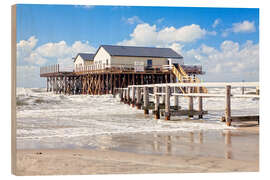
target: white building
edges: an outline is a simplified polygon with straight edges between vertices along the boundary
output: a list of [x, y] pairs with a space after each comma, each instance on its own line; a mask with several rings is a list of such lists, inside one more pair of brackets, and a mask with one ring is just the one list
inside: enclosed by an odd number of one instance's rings
[[94, 60], [94, 58], [95, 54], [83, 53], [78, 53], [74, 59], [73, 57], [74, 61], [74, 67], [75, 69], [81, 67], [87, 66], [93, 64]]
[[167, 65], [173, 63], [183, 64], [183, 57], [170, 48], [162, 48], [148, 47], [126, 46], [105, 45], [101, 45], [98, 49], [94, 57], [94, 62], [95, 64], [118, 65], [133, 65], [136, 63], [143, 63], [145, 67], [146, 66], [156, 66]]
[[75, 68], [81, 67], [93, 64], [104, 64], [108, 66], [127, 65], [131, 65], [140, 64], [146, 67], [152, 67], [166, 65], [170, 65], [173, 63], [179, 64], [183, 64], [183, 57], [179, 54], [170, 48], [163, 48], [147, 47], [127, 46], [105, 45], [101, 45], [98, 49], [95, 54], [80, 53], [74, 58], [74, 62]]

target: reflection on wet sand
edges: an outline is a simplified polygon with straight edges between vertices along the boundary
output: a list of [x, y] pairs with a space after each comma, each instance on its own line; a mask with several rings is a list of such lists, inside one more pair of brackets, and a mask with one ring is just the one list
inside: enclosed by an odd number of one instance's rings
[[[102, 139], [103, 143], [99, 143], [102, 149], [116, 150], [130, 152], [152, 154], [179, 156], [211, 157], [215, 157], [227, 159], [250, 160], [258, 160], [259, 156], [258, 145], [258, 134], [250, 134], [248, 135], [240, 133], [233, 133], [229, 130], [223, 130], [225, 131], [211, 132], [198, 131], [192, 132], [184, 132], [172, 134], [159, 133], [151, 134], [146, 134], [123, 136], [113, 136], [105, 143], [104, 139]], [[234, 142], [232, 147], [232, 141]]]
[[231, 131], [227, 130], [229, 131], [225, 131], [223, 135], [224, 135], [224, 144], [226, 145], [225, 150], [225, 158], [228, 159], [232, 159], [232, 143], [231, 138], [232, 134], [231, 136]]

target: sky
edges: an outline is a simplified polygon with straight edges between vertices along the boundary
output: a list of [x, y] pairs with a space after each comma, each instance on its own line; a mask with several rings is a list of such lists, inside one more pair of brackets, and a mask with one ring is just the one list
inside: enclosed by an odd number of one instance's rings
[[259, 9], [252, 8], [205, 8], [183, 7], [160, 7], [126, 6], [93, 6], [71, 5], [38, 5], [18, 4], [17, 10], [17, 87], [46, 87], [45, 79], [39, 77], [39, 67], [58, 63], [62, 67], [72, 67], [73, 62], [72, 59], [77, 53], [83, 52], [94, 53], [101, 44], [158, 47], [167, 47], [171, 48], [183, 56], [185, 64], [201, 64], [206, 74], [200, 77], [204, 82], [209, 81], [223, 81], [227, 82], [238, 81], [259, 81]]

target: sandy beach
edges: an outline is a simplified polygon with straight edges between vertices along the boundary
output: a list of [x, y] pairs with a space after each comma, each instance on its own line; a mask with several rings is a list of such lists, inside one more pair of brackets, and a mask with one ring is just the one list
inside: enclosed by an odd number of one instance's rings
[[[254, 172], [259, 171], [259, 153], [258, 144], [247, 143], [244, 137], [253, 136], [256, 140], [259, 136], [259, 127], [249, 127], [247, 128], [241, 128], [236, 131], [232, 132], [231, 131], [223, 133], [224, 138], [224, 142], [220, 143], [218, 138], [211, 138], [209, 135], [203, 136], [204, 142], [197, 141], [195, 137], [193, 140], [186, 134], [181, 134], [182, 146], [176, 146], [175, 140], [175, 136], [160, 136], [165, 141], [158, 141], [159, 145], [152, 144], [152, 149], [147, 149], [148, 144], [140, 145], [140, 148], [144, 147], [144, 150], [135, 149], [131, 144], [135, 141], [126, 141], [126, 137], [122, 137], [118, 136], [118, 142], [114, 141], [114, 143], [118, 143], [121, 148], [109, 148], [103, 147], [92, 149], [53, 149], [17, 150], [17, 175], [61, 175], [84, 174], [116, 174], [139, 173], [173, 173], [218, 172]], [[144, 142], [149, 140], [149, 136], [143, 136], [137, 135], [136, 140]], [[174, 147], [184, 150], [178, 149], [182, 153], [177, 153]], [[190, 140], [182, 140], [189, 137]], [[172, 138], [168, 142], [168, 137]], [[193, 136], [199, 135], [194, 133]]]

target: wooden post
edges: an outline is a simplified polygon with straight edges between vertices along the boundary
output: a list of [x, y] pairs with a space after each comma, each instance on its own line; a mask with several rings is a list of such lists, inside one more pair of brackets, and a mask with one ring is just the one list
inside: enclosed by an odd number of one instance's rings
[[165, 120], [170, 120], [170, 88], [171, 87], [167, 86], [165, 88], [165, 94], [166, 92], [165, 99]]
[[[179, 101], [179, 97], [176, 95], [174, 95], [174, 105], [176, 109], [178, 109]], [[176, 87], [174, 87], [174, 93], [176, 93]]]
[[126, 105], [127, 101], [127, 89], [124, 89], [124, 102]]
[[154, 91], [155, 103], [155, 119], [160, 119], [160, 115], [159, 102], [159, 95], [157, 94], [158, 92], [158, 87], [154, 87]]
[[259, 87], [256, 87], [256, 95], [257, 95], [261, 94], [259, 92]]
[[120, 89], [120, 93], [119, 94], [120, 98], [120, 102], [123, 102], [123, 89]]
[[225, 98], [226, 104], [225, 115], [226, 125], [229, 126], [231, 125], [231, 86], [229, 85], [226, 86], [226, 91]]
[[[165, 102], [165, 95], [162, 95], [162, 98], [161, 103], [164, 104]], [[163, 87], [161, 87], [161, 92], [164, 93], [165, 93], [165, 88]]]
[[[189, 111], [193, 111], [193, 97], [191, 96], [187, 97], [189, 98]], [[192, 92], [192, 88], [190, 86], [189, 91], [190, 94]], [[193, 117], [193, 115], [189, 115], [188, 117]]]
[[49, 90], [49, 78], [47, 76], [47, 93]]
[[242, 87], [241, 90], [242, 95], [244, 95], [245, 89], [246, 88]]
[[136, 103], [137, 109], [140, 109], [141, 107], [141, 90], [138, 86], [136, 89], [136, 94], [137, 102]]
[[144, 88], [144, 94], [143, 98], [144, 104], [144, 112], [145, 116], [147, 114], [149, 114], [149, 110], [147, 109], [149, 104], [149, 96], [148, 87], [144, 87], [143, 90]]
[[[202, 116], [203, 110], [203, 100], [201, 96], [199, 97], [198, 98], [198, 110], [201, 114], [198, 115], [198, 118], [201, 119], [203, 118], [203, 114]], [[202, 93], [202, 87], [199, 87], [199, 93]]]
[[131, 104], [133, 108], [135, 105], [135, 88], [133, 85], [131, 89], [132, 91], [131, 99], [132, 98], [131, 100]]
[[130, 95], [130, 89], [132, 88], [128, 87], [127, 90], [127, 104], [130, 105], [130, 98], [131, 100]]

